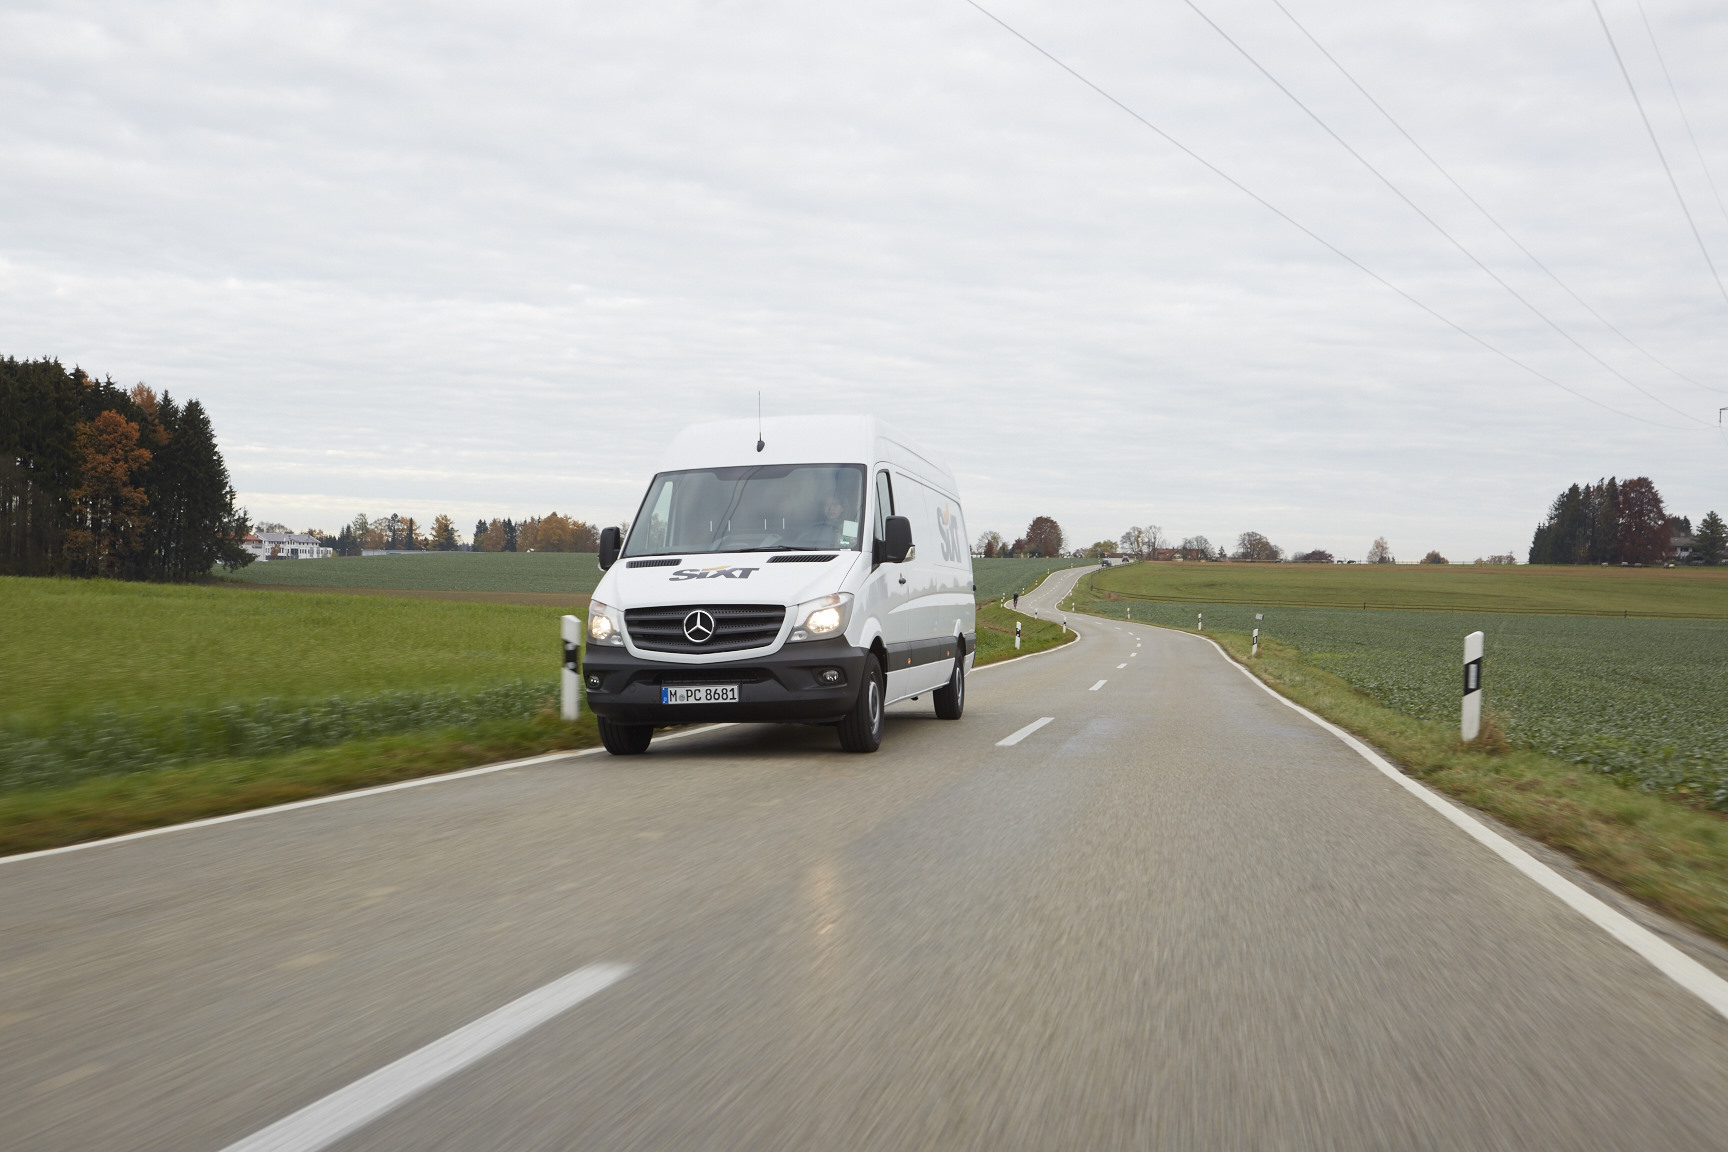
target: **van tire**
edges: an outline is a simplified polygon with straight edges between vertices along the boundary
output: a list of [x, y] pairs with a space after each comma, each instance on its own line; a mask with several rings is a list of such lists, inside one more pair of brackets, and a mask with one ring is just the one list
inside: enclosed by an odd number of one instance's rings
[[598, 731], [605, 749], [612, 755], [637, 755], [645, 752], [650, 745], [653, 733], [652, 725], [619, 724], [604, 717], [597, 717]]
[[884, 728], [885, 694], [885, 680], [878, 657], [870, 652], [865, 658], [858, 697], [852, 708], [837, 726], [840, 744], [843, 750], [856, 753], [872, 753], [879, 748]]
[[944, 686], [932, 691], [936, 717], [945, 720], [959, 720], [963, 714], [965, 699], [965, 679], [964, 656], [956, 658], [949, 681]]

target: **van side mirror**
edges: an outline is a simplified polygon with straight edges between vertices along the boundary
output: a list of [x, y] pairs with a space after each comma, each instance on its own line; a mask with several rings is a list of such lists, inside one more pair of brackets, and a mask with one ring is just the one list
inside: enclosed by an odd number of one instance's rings
[[889, 563], [904, 563], [914, 546], [910, 521], [906, 516], [891, 516], [886, 519], [884, 529], [885, 535], [884, 560]]
[[603, 528], [600, 533], [598, 551], [598, 562], [600, 569], [607, 570], [616, 562], [621, 546], [621, 534], [617, 526]]

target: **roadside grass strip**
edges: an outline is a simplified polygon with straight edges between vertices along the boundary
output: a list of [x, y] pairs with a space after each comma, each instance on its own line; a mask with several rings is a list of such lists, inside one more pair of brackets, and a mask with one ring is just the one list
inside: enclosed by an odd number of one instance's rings
[[629, 965], [599, 964], [580, 968], [500, 1008], [227, 1147], [223, 1152], [316, 1152], [353, 1133], [407, 1101], [618, 982], [632, 971]]
[[1045, 726], [1053, 721], [1054, 717], [1043, 717], [1016, 731], [1003, 739], [996, 742], [997, 747], [1010, 747], [1016, 745]]
[[152, 709], [128, 714], [100, 714], [62, 720], [57, 723], [0, 727], [0, 794], [28, 789], [63, 787], [86, 779], [178, 766], [214, 758], [255, 757], [340, 744], [354, 740], [440, 728], [472, 727], [489, 721], [528, 718], [551, 706], [557, 691], [555, 682], [516, 680], [477, 691], [391, 691], [357, 699], [338, 696], [310, 701], [264, 699], [205, 708]]

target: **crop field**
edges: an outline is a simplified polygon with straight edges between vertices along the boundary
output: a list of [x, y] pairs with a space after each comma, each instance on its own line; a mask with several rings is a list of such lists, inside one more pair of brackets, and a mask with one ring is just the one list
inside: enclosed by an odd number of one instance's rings
[[1133, 564], [1099, 573], [1090, 579], [1097, 591], [1162, 602], [1358, 609], [1389, 608], [1423, 610], [1712, 619], [1728, 619], [1728, 568], [1633, 569], [1556, 566], [1318, 565], [1213, 563]]
[[1476, 629], [1485, 632], [1485, 702], [1498, 715], [1512, 744], [1635, 781], [1654, 791], [1695, 797], [1722, 811], [1728, 805], [1728, 621], [1543, 615], [1477, 611], [1457, 612], [1289, 608], [1208, 602], [1182, 604], [1104, 599], [1087, 603], [1090, 612], [1192, 630], [1203, 613], [1206, 630], [1249, 634], [1260, 610], [1262, 634], [1298, 648], [1303, 659], [1333, 673], [1380, 704], [1413, 717], [1454, 725], [1458, 720], [1463, 637]]
[[337, 595], [310, 596], [222, 586], [168, 586], [0, 577], [0, 616], [8, 620], [7, 659], [0, 667], [0, 791], [64, 784], [72, 780], [230, 755], [256, 755], [353, 739], [532, 715], [549, 701], [559, 664], [556, 609]]
[[995, 558], [985, 559], [973, 558], [973, 571], [978, 601], [1000, 599], [1018, 592], [1023, 593], [1033, 587], [1050, 571], [1093, 564], [1097, 561], [1077, 558]]
[[328, 589], [382, 589], [463, 592], [505, 592], [589, 595], [602, 576], [594, 553], [527, 553], [429, 552], [410, 555], [366, 557], [333, 557], [324, 559], [256, 562], [234, 574], [221, 577], [219, 582]]

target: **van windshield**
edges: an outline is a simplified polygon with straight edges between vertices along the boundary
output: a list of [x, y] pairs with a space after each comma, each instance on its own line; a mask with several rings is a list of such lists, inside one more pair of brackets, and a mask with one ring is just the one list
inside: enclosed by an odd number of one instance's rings
[[687, 470], [659, 474], [653, 479], [622, 555], [629, 557], [690, 553], [859, 549], [866, 469], [860, 464], [799, 464]]

